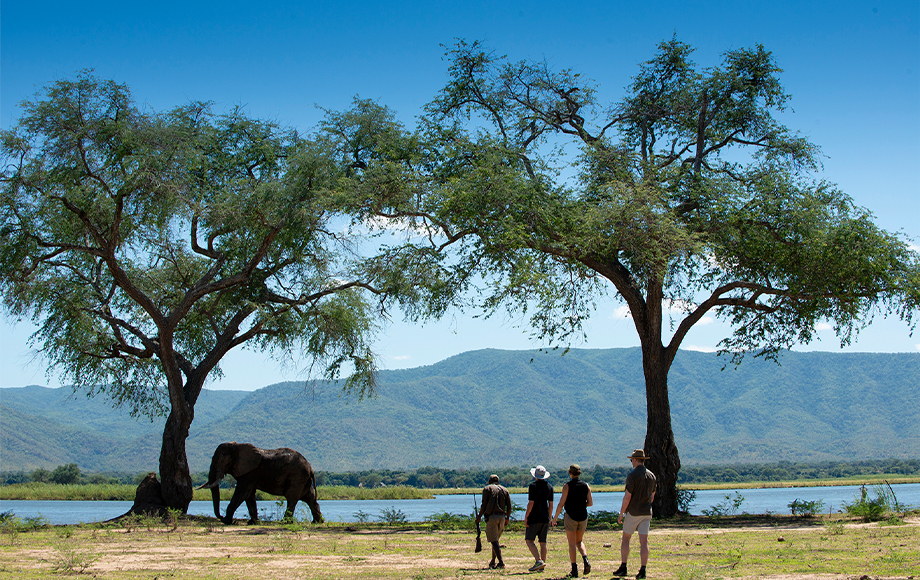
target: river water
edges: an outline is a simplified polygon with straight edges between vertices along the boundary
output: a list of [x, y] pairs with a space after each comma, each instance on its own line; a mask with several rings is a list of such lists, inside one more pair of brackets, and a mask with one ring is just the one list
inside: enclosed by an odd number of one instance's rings
[[[796, 499], [807, 501], [824, 501], [823, 513], [842, 511], [844, 503], [851, 503], [861, 495], [860, 486], [829, 486], [756, 489], [735, 489], [699, 490], [689, 512], [698, 515], [719, 505], [730, 508], [741, 499], [736, 513], [762, 514], [771, 513], [790, 513], [788, 505]], [[326, 500], [319, 503], [326, 520], [341, 522], [382, 521], [385, 513], [403, 515], [407, 521], [422, 521], [438, 513], [471, 514], [478, 508], [479, 494], [473, 495], [438, 495], [434, 499], [398, 500]], [[133, 502], [127, 501], [35, 501], [1, 500], [0, 513], [11, 512], [21, 518], [42, 516], [52, 524], [92, 523], [111, 519], [127, 512]], [[894, 484], [891, 488], [901, 506], [920, 506], [920, 483], [914, 484]], [[594, 505], [589, 511], [619, 511], [622, 500], [622, 492], [593, 493]], [[280, 517], [282, 509], [273, 501], [259, 501], [260, 518]], [[213, 515], [211, 501], [192, 501], [188, 513], [195, 515]], [[526, 494], [512, 494], [512, 501], [523, 507], [527, 504]], [[297, 519], [309, 518], [309, 512], [303, 504], [297, 504]], [[234, 514], [236, 518], [249, 518], [244, 504]], [[870, 497], [875, 496], [875, 488], [869, 486]], [[557, 486], [556, 501], [562, 486]], [[221, 506], [222, 514], [226, 506], [225, 501]]]

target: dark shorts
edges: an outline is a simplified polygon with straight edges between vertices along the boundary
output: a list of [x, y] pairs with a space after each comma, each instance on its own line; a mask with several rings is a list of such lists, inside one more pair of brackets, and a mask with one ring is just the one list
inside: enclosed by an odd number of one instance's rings
[[538, 538], [540, 543], [546, 543], [549, 525], [548, 523], [534, 523], [528, 525], [525, 529], [525, 540], [529, 541], [533, 541]]

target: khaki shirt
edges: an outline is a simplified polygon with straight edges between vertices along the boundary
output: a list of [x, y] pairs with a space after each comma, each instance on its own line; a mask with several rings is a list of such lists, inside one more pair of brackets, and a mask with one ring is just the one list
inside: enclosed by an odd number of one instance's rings
[[625, 512], [633, 516], [637, 516], [652, 515], [651, 504], [651, 495], [656, 492], [657, 485], [656, 476], [643, 465], [639, 465], [629, 473], [626, 479], [626, 489], [631, 495], [630, 501]]
[[511, 509], [511, 505], [510, 494], [507, 489], [498, 484], [489, 484], [483, 489], [482, 496], [481, 513], [486, 516], [503, 513], [510, 517]]

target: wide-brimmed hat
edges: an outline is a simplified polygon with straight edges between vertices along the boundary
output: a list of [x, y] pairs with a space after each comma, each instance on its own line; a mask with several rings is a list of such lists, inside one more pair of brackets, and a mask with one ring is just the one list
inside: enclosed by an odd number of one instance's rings
[[649, 459], [649, 457], [645, 455], [644, 450], [642, 449], [635, 449], [632, 454], [627, 458], [632, 459]]
[[538, 465], [530, 470], [532, 476], [536, 479], [546, 479], [550, 477], [550, 473], [547, 472], [544, 466]]

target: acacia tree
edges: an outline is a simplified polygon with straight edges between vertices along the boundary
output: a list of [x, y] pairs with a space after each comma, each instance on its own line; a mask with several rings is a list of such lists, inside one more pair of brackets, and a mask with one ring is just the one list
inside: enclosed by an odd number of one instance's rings
[[[646, 451], [651, 469], [660, 477], [655, 512], [667, 516], [677, 512], [678, 451], [672, 430], [668, 390], [668, 372], [688, 331], [707, 314], [729, 321], [734, 333], [720, 344], [738, 363], [746, 351], [771, 358], [795, 343], [810, 341], [818, 321], [831, 320], [844, 344], [876, 314], [897, 315], [911, 324], [920, 299], [920, 262], [903, 237], [878, 229], [869, 214], [833, 185], [813, 177], [820, 168], [818, 149], [774, 118], [787, 102], [773, 57], [762, 47], [728, 51], [720, 65], [700, 70], [690, 61], [691, 47], [674, 39], [660, 44], [655, 58], [641, 65], [623, 101], [602, 108], [590, 83], [571, 71], [556, 72], [539, 62], [511, 62], [463, 41], [449, 51], [451, 80], [428, 107], [417, 134], [417, 158], [402, 152], [372, 170], [373, 191], [388, 191], [372, 208], [377, 215], [410, 217], [431, 236], [425, 251], [439, 250], [459, 289], [480, 281], [481, 305], [530, 314], [535, 337], [562, 345], [577, 337], [598, 296], [612, 289], [627, 305], [640, 340], [647, 399]], [[410, 244], [393, 252], [412, 252]]]
[[347, 368], [344, 389], [360, 397], [374, 389], [374, 358], [369, 344], [382, 308], [391, 300], [407, 301], [421, 294], [417, 288], [408, 293], [385, 279], [386, 262], [361, 260], [334, 187], [347, 170], [339, 150], [351, 145], [318, 133], [312, 140], [242, 113], [214, 114], [207, 104], [193, 103], [161, 114], [139, 109], [132, 101], [127, 87], [83, 73], [77, 80], [55, 82], [25, 107], [17, 126], [2, 133], [3, 169], [2, 174], [0, 280], [5, 309], [15, 317], [31, 317], [40, 327], [32, 338], [54, 369], [90, 395], [100, 394], [138, 414], [166, 414], [159, 468], [165, 505], [186, 511], [193, 494], [185, 446], [198, 397], [209, 376], [220, 376], [219, 362], [230, 351], [245, 345], [286, 356], [299, 352], [322, 378], [337, 379]]

